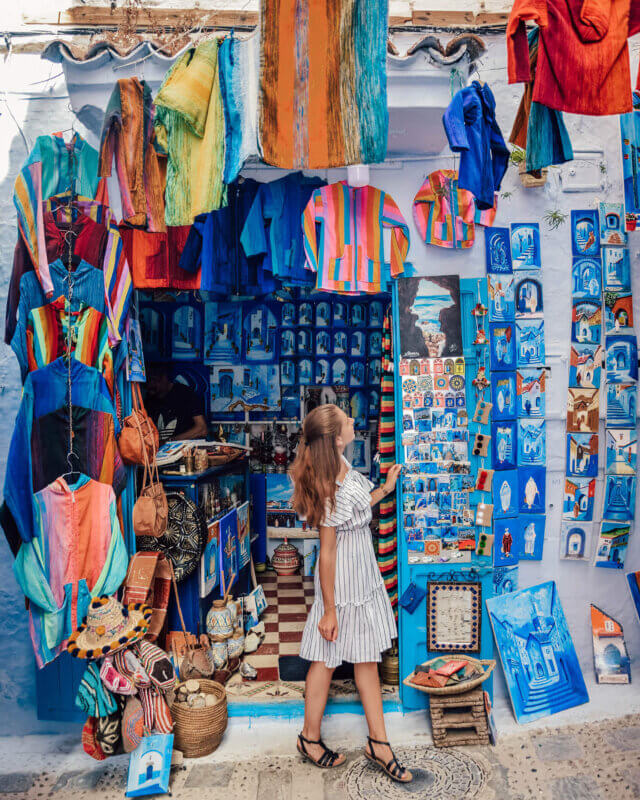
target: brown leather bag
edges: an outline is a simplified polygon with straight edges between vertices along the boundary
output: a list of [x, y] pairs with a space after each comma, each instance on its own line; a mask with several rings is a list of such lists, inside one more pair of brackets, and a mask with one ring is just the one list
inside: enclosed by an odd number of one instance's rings
[[139, 383], [132, 381], [132, 412], [124, 420], [122, 429], [118, 442], [120, 453], [124, 464], [145, 465], [145, 455], [150, 461], [154, 461], [159, 444], [159, 436], [157, 428], [147, 413], [143, 403]]
[[142, 488], [133, 508], [133, 527], [136, 536], [146, 536], [159, 537], [163, 535], [166, 530], [168, 522], [168, 504], [166, 494], [163, 486], [159, 479], [157, 467], [154, 461], [150, 464], [145, 451], [145, 468]]
[[136, 553], [131, 557], [123, 586], [122, 602], [126, 605], [132, 602], [140, 602], [144, 603], [153, 609], [149, 626], [144, 638], [151, 641], [156, 641], [164, 628], [171, 589], [172, 570], [170, 564], [164, 555], [157, 551], [141, 551]]

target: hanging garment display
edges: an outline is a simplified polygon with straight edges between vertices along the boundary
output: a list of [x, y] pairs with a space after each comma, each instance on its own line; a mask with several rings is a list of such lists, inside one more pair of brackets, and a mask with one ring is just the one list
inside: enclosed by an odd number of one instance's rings
[[148, 84], [134, 77], [118, 80], [106, 108], [101, 137], [99, 171], [101, 178], [112, 175], [112, 160], [115, 159], [122, 206], [122, 220], [129, 224], [146, 228], [151, 231], [164, 231], [164, 170], [160, 166], [153, 140], [154, 105], [151, 90]]
[[532, 78], [526, 85], [515, 118], [509, 140], [513, 144], [526, 151], [525, 167], [527, 172], [535, 172], [554, 164], [561, 164], [573, 159], [573, 149], [561, 112], [532, 100], [539, 45], [539, 30], [537, 26], [528, 32], [528, 40], [530, 67]]
[[622, 114], [631, 110], [631, 80], [627, 39], [640, 30], [640, 15], [636, 3], [629, 0], [596, 0], [590, 3], [567, 0], [548, 1], [516, 0], [512, 7], [507, 27], [507, 43], [509, 83], [528, 82], [532, 79], [529, 58], [526, 22], [533, 21], [539, 26], [541, 45], [536, 69], [532, 100], [549, 108], [576, 114], [597, 115]]
[[225, 156], [223, 181], [227, 184], [231, 184], [237, 179], [246, 160], [252, 156], [258, 156], [257, 128], [258, 86], [257, 81], [260, 38], [257, 32], [244, 39], [237, 38], [233, 30], [220, 44], [218, 56], [219, 73], [225, 123]]
[[508, 166], [509, 152], [495, 117], [495, 99], [489, 85], [474, 81], [471, 85], [459, 90], [453, 97], [443, 116], [443, 123], [451, 151], [461, 153], [458, 184], [461, 189], [466, 189], [474, 195], [477, 207], [482, 210], [494, 208], [495, 194], [500, 188], [502, 180]]
[[260, 185], [242, 228], [241, 241], [244, 252], [248, 258], [264, 255], [263, 269], [287, 285], [313, 285], [314, 277], [305, 267], [305, 246], [303, 240], [300, 219], [315, 191], [327, 185], [322, 179], [305, 176], [299, 171], [276, 181]]
[[181, 256], [190, 232], [190, 225], [168, 226], [166, 232], [156, 233], [121, 224], [120, 231], [127, 259], [130, 265], [133, 287], [140, 289], [149, 289], [168, 288], [185, 291], [198, 289], [200, 285], [200, 271], [197, 267], [195, 272], [185, 270], [180, 265]]
[[428, 175], [413, 200], [413, 218], [424, 243], [443, 247], [465, 249], [473, 246], [475, 239], [475, 225], [492, 226], [497, 209], [497, 195], [492, 208], [483, 211], [476, 207], [475, 199], [469, 191], [460, 188], [458, 184], [458, 174], [456, 170], [437, 170]]
[[260, 26], [259, 138], [261, 156], [266, 163], [287, 169], [341, 167], [349, 164], [382, 162], [386, 156], [388, 121], [386, 82], [387, 0], [343, 0], [337, 6], [325, 0], [303, 5], [299, 11], [295, 4], [282, 5], [274, 0], [267, 0], [261, 5]]
[[22, 544], [13, 566], [14, 574], [23, 593], [29, 600], [30, 632], [39, 668], [53, 659], [66, 647], [66, 641], [86, 615], [92, 597], [103, 594], [114, 594], [124, 579], [127, 569], [128, 557], [117, 516], [115, 496], [112, 487], [80, 474], [76, 481], [69, 485], [63, 476], [34, 494], [34, 534], [31, 540]]
[[395, 202], [390, 195], [372, 186], [350, 187], [345, 180], [314, 190], [303, 214], [304, 244], [307, 268], [317, 273], [317, 288], [345, 294], [355, 294], [361, 292], [377, 293], [385, 289], [388, 277], [384, 251], [383, 228], [391, 228], [390, 275], [395, 278], [402, 274], [409, 247], [409, 228]]
[[156, 112], [154, 122], [158, 144], [168, 154], [165, 199], [165, 221], [168, 226], [190, 225], [197, 215], [221, 207], [227, 201], [223, 179], [225, 134], [218, 65], [219, 40], [213, 37], [186, 51], [170, 69], [155, 99]]

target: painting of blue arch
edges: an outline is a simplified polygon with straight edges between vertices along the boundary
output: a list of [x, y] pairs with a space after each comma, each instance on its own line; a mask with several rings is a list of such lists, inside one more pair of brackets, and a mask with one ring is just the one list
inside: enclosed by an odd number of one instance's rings
[[599, 258], [582, 258], [573, 258], [571, 291], [574, 299], [600, 299], [602, 288], [602, 266]]
[[518, 465], [546, 465], [546, 427], [544, 419], [518, 419], [518, 426], [517, 442], [518, 446]]
[[586, 210], [571, 210], [571, 217], [572, 245], [572, 252], [575, 257], [586, 256], [597, 256], [600, 249], [600, 223], [598, 211], [594, 209]]
[[520, 724], [589, 702], [589, 697], [576, 653], [559, 598], [555, 582], [551, 581], [542, 584], [487, 599], [486, 604], [515, 716]]
[[514, 270], [518, 270], [541, 267], [541, 259], [539, 227], [537, 223], [516, 223], [511, 225], [511, 252]]
[[634, 519], [636, 490], [636, 480], [635, 476], [616, 475], [606, 475], [603, 511], [603, 518], [609, 520], [627, 521]]
[[638, 356], [637, 341], [635, 335], [607, 335], [605, 341], [606, 379], [610, 383], [627, 383], [638, 380]]

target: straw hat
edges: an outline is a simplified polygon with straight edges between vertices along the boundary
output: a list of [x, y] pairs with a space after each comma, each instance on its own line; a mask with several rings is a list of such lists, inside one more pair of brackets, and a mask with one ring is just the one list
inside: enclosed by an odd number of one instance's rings
[[92, 599], [87, 614], [86, 621], [70, 636], [67, 646], [68, 653], [78, 658], [87, 659], [99, 658], [114, 652], [141, 639], [147, 631], [153, 610], [143, 603], [133, 603], [123, 606], [113, 597], [103, 596]]

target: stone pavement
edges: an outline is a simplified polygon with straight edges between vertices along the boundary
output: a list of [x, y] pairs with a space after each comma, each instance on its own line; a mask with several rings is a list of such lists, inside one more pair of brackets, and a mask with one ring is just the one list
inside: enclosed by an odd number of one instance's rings
[[[640, 796], [640, 714], [636, 714], [612, 720], [521, 732], [498, 740], [498, 746], [435, 749], [426, 734], [420, 735], [420, 743], [396, 747], [397, 757], [415, 772], [414, 783], [404, 786], [390, 782], [380, 771], [364, 759], [359, 751], [350, 752], [345, 766], [334, 771], [318, 770], [295, 756], [276, 756], [236, 761], [221, 761], [219, 753], [199, 760], [188, 760], [172, 772], [171, 791], [175, 800], [376, 800], [402, 798], [427, 798], [431, 800], [595, 800], [638, 800]], [[14, 800], [79, 799], [122, 800], [126, 777], [128, 757], [118, 757], [99, 764], [86, 759], [86, 769], [56, 770], [54, 765], [65, 760], [48, 753], [33, 769], [0, 774], [0, 796]]]

